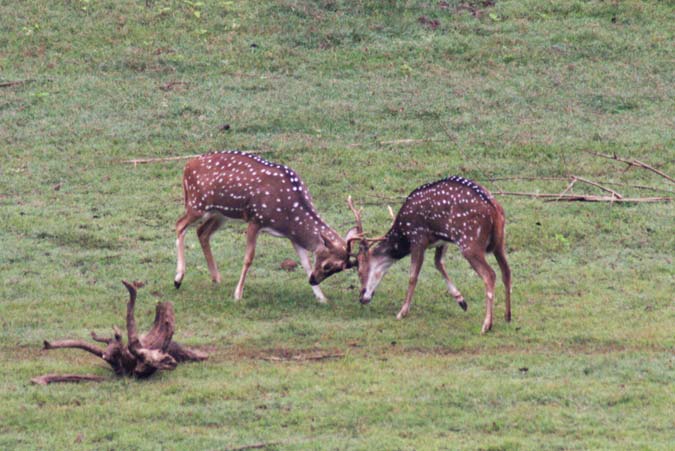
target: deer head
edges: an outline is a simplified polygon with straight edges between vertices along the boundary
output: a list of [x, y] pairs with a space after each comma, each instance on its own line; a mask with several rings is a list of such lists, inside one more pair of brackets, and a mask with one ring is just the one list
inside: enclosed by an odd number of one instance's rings
[[[348, 199], [348, 204], [355, 217], [357, 235], [355, 235], [352, 241], [359, 241], [359, 249], [355, 261], [355, 266], [357, 266], [358, 274], [361, 284], [360, 301], [363, 305], [369, 303], [375, 289], [395, 259], [388, 258], [388, 253], [384, 251], [388, 247], [385, 236], [369, 239], [364, 236], [363, 228], [361, 218], [361, 213], [362, 209], [357, 210], [353, 204], [350, 196]], [[393, 212], [389, 206], [388, 208], [393, 224], [394, 218]], [[374, 243], [380, 244], [373, 246]]]
[[332, 275], [355, 266], [355, 261], [352, 257], [351, 252], [351, 244], [353, 240], [358, 239], [359, 233], [356, 226], [348, 231], [344, 239], [340, 238], [336, 239], [324, 233], [321, 233], [321, 242], [315, 250], [315, 264], [308, 283], [314, 286], [318, 285], [324, 280]]

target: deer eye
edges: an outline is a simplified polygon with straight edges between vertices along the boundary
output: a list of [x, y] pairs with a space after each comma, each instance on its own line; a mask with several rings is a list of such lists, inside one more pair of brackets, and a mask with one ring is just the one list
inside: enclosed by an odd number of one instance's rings
[[323, 270], [326, 271], [326, 272], [331, 270], [332, 268], [331, 264], [330, 263], [326, 263], [322, 265]]

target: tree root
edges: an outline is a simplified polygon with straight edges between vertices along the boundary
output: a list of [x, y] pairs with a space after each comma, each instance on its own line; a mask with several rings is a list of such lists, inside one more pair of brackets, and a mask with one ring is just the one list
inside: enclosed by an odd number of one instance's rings
[[[127, 376], [142, 379], [150, 376], [159, 370], [174, 370], [179, 363], [206, 360], [209, 356], [203, 352], [187, 348], [173, 341], [175, 318], [172, 302], [157, 303], [154, 323], [149, 332], [140, 337], [137, 331], [134, 312], [137, 290], [137, 285], [122, 281], [129, 293], [126, 316], [127, 344], [125, 344], [121, 332], [117, 327], [113, 328], [113, 336], [109, 338], [100, 336], [92, 331], [91, 336], [94, 341], [106, 344], [105, 348], [80, 340], [72, 340], [44, 341], [44, 349], [49, 350], [53, 349], [74, 348], [86, 351], [106, 361], [118, 376]], [[50, 374], [31, 379], [34, 383], [44, 385], [55, 382], [99, 381], [104, 379], [99, 376], [75, 375], [58, 375]]]

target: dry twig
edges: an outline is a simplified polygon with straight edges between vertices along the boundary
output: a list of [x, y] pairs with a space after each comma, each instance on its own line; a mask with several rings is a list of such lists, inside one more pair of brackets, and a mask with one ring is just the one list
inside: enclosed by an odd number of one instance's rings
[[[492, 182], [497, 181], [509, 181], [513, 180], [534, 181], [547, 181], [551, 180], [556, 181], [569, 181], [569, 177], [548, 177], [526, 176], [506, 176], [504, 177], [490, 177], [488, 180]], [[604, 185], [618, 186], [653, 191], [671, 193], [673, 191], [661, 188], [642, 185], [638, 185], [615, 182], [602, 181]]]
[[575, 179], [577, 178], [572, 177], [572, 179], [569, 183], [567, 187], [565, 189], [558, 197], [558, 199], [559, 199], [572, 189], [577, 180]]
[[503, 195], [521, 196], [535, 198], [544, 198], [549, 200], [547, 201], [575, 201], [598, 202], [612, 202], [635, 203], [668, 202], [672, 201], [672, 197], [655, 197], [633, 198], [623, 198], [619, 199], [613, 196], [582, 195], [568, 194], [539, 193], [525, 192], [513, 192], [497, 191], [493, 194]]
[[641, 161], [634, 158], [629, 159], [620, 157], [616, 155], [609, 155], [588, 150], [584, 150], [584, 152], [597, 156], [625, 163], [630, 166], [634, 166], [643, 168], [653, 172], [665, 178], [671, 182], [671, 183], [675, 183], [675, 179], [671, 177], [665, 173]]
[[611, 194], [619, 199], [621, 199], [623, 196], [617, 192], [598, 183], [581, 177], [576, 176], [572, 176], [575, 181], [577, 180], [597, 187], [607, 192], [611, 193]]

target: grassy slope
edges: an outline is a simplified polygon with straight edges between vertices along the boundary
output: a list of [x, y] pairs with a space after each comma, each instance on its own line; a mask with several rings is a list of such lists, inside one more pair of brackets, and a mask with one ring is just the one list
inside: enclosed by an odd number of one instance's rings
[[[499, 198], [507, 213], [509, 254], [514, 276], [514, 323], [501, 320], [501, 287], [494, 332], [478, 336], [483, 312], [481, 283], [455, 251], [449, 257], [450, 273], [471, 304], [467, 314], [455, 306], [429, 262], [424, 268], [410, 318], [394, 321], [407, 284], [407, 260], [392, 268], [369, 308], [357, 306], [354, 274], [336, 276], [324, 284], [332, 304], [317, 306], [302, 274], [278, 271], [278, 262], [294, 255], [288, 242], [263, 236], [242, 304], [230, 301], [243, 255], [242, 226], [229, 223], [213, 240], [224, 283], [212, 286], [194, 234], [188, 239], [188, 273], [181, 291], [173, 290], [173, 222], [181, 214], [180, 162], [133, 167], [114, 162], [125, 157], [182, 155], [223, 148], [269, 149], [268, 158], [291, 165], [304, 177], [325, 217], [342, 231], [350, 225], [346, 193], [368, 205], [363, 219], [375, 234], [389, 223], [382, 196], [401, 196], [422, 183], [454, 172], [477, 179], [492, 189], [561, 191], [565, 183], [513, 181], [490, 182], [490, 177], [578, 175], [623, 183], [669, 187], [662, 178], [581, 153], [585, 149], [636, 157], [675, 173], [673, 39], [673, 2], [503, 1], [476, 16], [431, 2], [329, 1], [227, 2], [109, 2], [72, 0], [67, 2], [5, 2], [0, 5], [0, 80], [35, 79], [30, 84], [0, 89], [0, 321], [0, 447], [18, 449], [224, 448], [262, 441], [284, 441], [278, 449], [671, 449], [675, 414], [672, 205], [552, 204], [512, 197]], [[116, 381], [98, 385], [34, 387], [27, 380], [44, 372], [108, 372], [90, 357], [76, 352], [39, 352], [41, 340], [105, 330], [122, 319], [124, 303], [123, 277], [148, 281], [139, 296], [146, 325], [155, 299], [175, 302], [180, 340], [212, 350], [212, 359], [145, 382]], [[317, 348], [343, 350], [345, 359], [315, 363], [270, 363], [258, 357], [284, 349], [300, 351]], [[387, 146], [378, 142], [402, 138], [427, 138], [433, 141], [409, 146]], [[436, 31], [425, 28], [417, 20], [423, 15], [441, 22]], [[188, 83], [166, 92], [159, 87], [174, 80]], [[622, 187], [624, 194], [651, 194]]]

